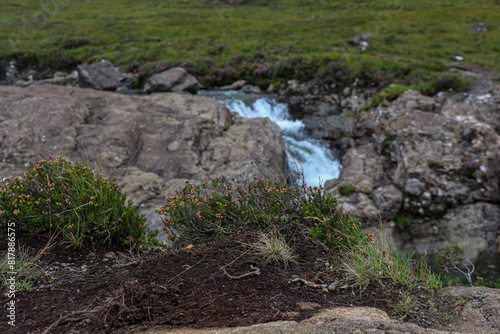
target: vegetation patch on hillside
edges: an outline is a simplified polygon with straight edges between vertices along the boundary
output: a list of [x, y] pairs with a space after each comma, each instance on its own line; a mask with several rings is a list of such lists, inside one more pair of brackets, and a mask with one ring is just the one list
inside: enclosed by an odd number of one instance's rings
[[[245, 79], [264, 88], [271, 84], [277, 87], [290, 78], [306, 81], [314, 78], [341, 87], [357, 78], [359, 85], [385, 87], [394, 82], [409, 86], [440, 80], [443, 89], [455, 88], [455, 83], [441, 78], [442, 71], [460, 55], [465, 62], [498, 70], [498, 31], [496, 24], [500, 19], [500, 4], [490, 0], [474, 1], [418, 1], [384, 0], [355, 2], [290, 0], [256, 1], [174, 0], [160, 3], [153, 1], [109, 0], [105, 5], [99, 1], [52, 0], [43, 2], [29, 0], [22, 3], [7, 0], [0, 3], [2, 29], [0, 33], [1, 46], [0, 62], [16, 60], [21, 68], [30, 65], [40, 69], [74, 69], [77, 64], [94, 62], [106, 58], [126, 71], [145, 74], [175, 66], [184, 66], [207, 85], [230, 83], [238, 79]], [[365, 49], [347, 44], [349, 39], [362, 34], [370, 34], [375, 37]], [[485, 23], [487, 32], [466, 31], [471, 25]], [[435, 83], [426, 88], [422, 87], [424, 93], [433, 94], [437, 89]]]

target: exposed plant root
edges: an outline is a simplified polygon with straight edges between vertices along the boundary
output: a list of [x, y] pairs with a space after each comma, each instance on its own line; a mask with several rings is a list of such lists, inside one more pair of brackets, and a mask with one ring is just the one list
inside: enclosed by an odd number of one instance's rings
[[259, 268], [252, 265], [250, 265], [251, 271], [245, 274], [244, 274], [237, 276], [233, 276], [227, 273], [225, 267], [221, 267], [221, 269], [224, 273], [227, 276], [231, 279], [235, 280], [237, 279], [241, 279], [247, 277], [259, 275], [261, 274], [261, 272]]

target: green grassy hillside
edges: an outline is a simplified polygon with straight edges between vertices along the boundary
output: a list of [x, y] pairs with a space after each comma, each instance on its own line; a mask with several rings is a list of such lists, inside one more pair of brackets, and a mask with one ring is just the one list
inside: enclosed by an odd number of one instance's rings
[[[298, 68], [292, 59], [312, 60], [315, 65], [305, 71], [318, 73], [325, 71], [335, 73], [327, 63], [342, 61], [342, 67], [359, 72], [363, 66], [381, 71], [382, 77], [394, 75], [400, 78], [407, 76], [418, 77], [423, 71], [438, 72], [457, 55], [464, 56], [465, 62], [479, 65], [496, 70], [500, 70], [500, 0], [418, 0], [361, 0], [349, 2], [337, 0], [163, 0], [108, 0], [104, 2], [100, 0], [2, 0], [0, 4], [0, 62], [16, 59], [21, 65], [31, 64], [39, 68], [49, 67], [58, 69], [71, 68], [78, 64], [107, 59], [124, 68], [135, 69], [149, 61], [158, 66], [178, 65], [184, 62], [193, 67], [194, 72], [215, 74], [213, 69], [231, 65], [238, 76], [249, 74], [265, 77], [270, 66]], [[356, 35], [369, 33], [377, 37], [363, 53], [358, 47], [349, 46], [346, 41]], [[487, 23], [489, 31], [480, 33], [468, 32], [465, 28], [478, 23]], [[222, 71], [219, 75], [233, 78]], [[242, 67], [241, 63], [256, 65]], [[281, 68], [273, 68], [275, 75]], [[256, 64], [264, 65], [258, 71]], [[320, 63], [326, 57], [329, 61]]]

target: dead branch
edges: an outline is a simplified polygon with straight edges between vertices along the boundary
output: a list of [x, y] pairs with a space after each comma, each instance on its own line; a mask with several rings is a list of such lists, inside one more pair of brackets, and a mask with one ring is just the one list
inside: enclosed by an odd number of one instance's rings
[[306, 280], [299, 277], [296, 277], [288, 281], [291, 283], [294, 282], [301, 282], [305, 285], [314, 288], [319, 288], [324, 289], [322, 288], [327, 288], [328, 285], [326, 284], [317, 284], [313, 282], [307, 281]]

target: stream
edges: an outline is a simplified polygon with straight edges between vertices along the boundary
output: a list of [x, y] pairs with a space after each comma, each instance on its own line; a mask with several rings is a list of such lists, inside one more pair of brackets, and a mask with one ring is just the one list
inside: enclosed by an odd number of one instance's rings
[[[277, 102], [273, 96], [269, 95], [243, 93], [238, 91], [201, 91], [197, 94], [215, 99], [225, 104], [229, 110], [238, 113], [241, 117], [250, 118], [266, 117], [277, 124], [281, 129], [286, 148], [298, 163], [300, 163], [304, 171], [305, 182], [309, 185], [316, 186], [323, 183], [327, 180], [337, 178], [340, 172], [341, 166], [340, 162], [334, 159], [328, 147], [317, 142], [303, 135], [304, 123], [300, 120], [294, 120], [291, 118], [286, 104]], [[288, 167], [292, 172], [297, 173], [297, 168], [293, 160], [287, 154], [287, 161]]]

